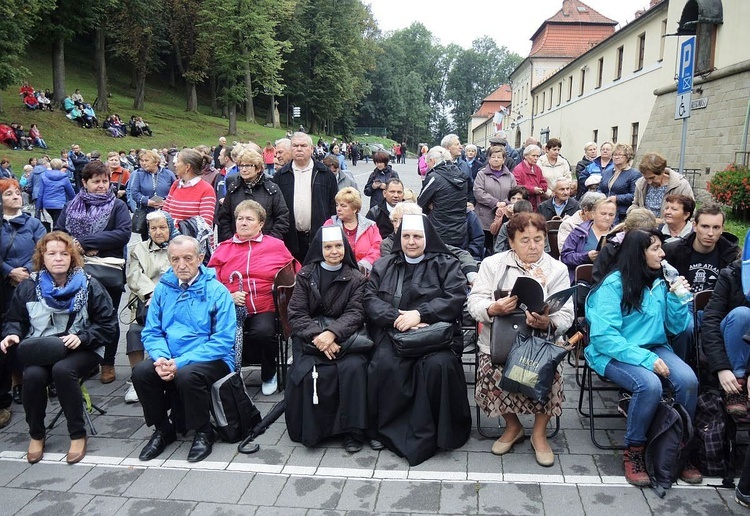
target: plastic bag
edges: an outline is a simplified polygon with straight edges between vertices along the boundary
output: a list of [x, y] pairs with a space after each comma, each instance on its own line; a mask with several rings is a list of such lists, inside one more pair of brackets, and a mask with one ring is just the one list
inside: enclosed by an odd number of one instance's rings
[[513, 346], [507, 358], [501, 379], [500, 386], [504, 391], [522, 394], [537, 402], [545, 402], [551, 390], [557, 368], [568, 350], [540, 337], [519, 332], [516, 336]]

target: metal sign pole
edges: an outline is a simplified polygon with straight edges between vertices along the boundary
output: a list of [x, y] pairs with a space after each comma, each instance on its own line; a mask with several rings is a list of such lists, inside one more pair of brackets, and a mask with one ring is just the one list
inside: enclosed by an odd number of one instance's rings
[[680, 172], [684, 177], [684, 168], [685, 154], [687, 135], [688, 118], [682, 118], [682, 131], [680, 151], [679, 168]]

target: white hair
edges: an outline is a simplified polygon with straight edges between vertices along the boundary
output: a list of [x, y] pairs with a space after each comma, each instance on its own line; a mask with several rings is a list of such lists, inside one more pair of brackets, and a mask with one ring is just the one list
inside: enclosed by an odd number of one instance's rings
[[445, 136], [444, 136], [442, 140], [440, 145], [444, 148], [446, 148], [456, 141], [460, 141], [460, 138], [455, 134], [449, 134]]
[[564, 182], [569, 186], [570, 186], [571, 182], [572, 181], [568, 178], [564, 176], [557, 176], [552, 182], [553, 189], [557, 187], [557, 183]]
[[299, 131], [294, 133], [291, 139], [293, 140], [296, 139], [300, 140], [301, 139], [305, 140], [308, 144], [308, 145], [312, 146], [313, 144], [312, 139], [309, 134]]
[[532, 152], [535, 151], [538, 153], [542, 153], [540, 147], [534, 144], [529, 144], [531, 145], [526, 146], [524, 150], [523, 156], [525, 157]]
[[441, 146], [435, 146], [430, 149], [425, 156], [425, 158], [428, 162], [431, 160], [435, 160], [436, 162], [445, 161], [452, 161], [452, 157], [449, 151], [445, 148]]
[[393, 209], [390, 216], [391, 220], [408, 214], [419, 215], [423, 213], [422, 209], [417, 203], [404, 201], [396, 204]]
[[477, 152], [477, 146], [473, 144], [467, 144], [464, 148], [465, 151], [473, 150], [473, 151]]
[[597, 146], [596, 142], [590, 141], [584, 145], [584, 152], [585, 152], [591, 147], [597, 148]]

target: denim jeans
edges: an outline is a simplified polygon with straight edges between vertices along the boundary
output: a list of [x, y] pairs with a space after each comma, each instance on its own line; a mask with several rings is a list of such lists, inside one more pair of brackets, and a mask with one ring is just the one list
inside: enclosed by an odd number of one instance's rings
[[723, 336], [725, 348], [733, 370], [735, 377], [739, 378], [743, 378], [747, 375], [748, 363], [750, 360], [750, 346], [743, 341], [742, 336], [750, 330], [750, 308], [744, 306], [740, 306], [730, 311], [721, 322], [720, 327]]
[[629, 405], [625, 438], [625, 444], [629, 446], [645, 444], [647, 431], [652, 421], [664, 387], [669, 387], [673, 391], [675, 401], [683, 405], [692, 418], [695, 413], [698, 389], [698, 380], [693, 370], [666, 346], [658, 346], [650, 349], [655, 353], [667, 364], [670, 372], [668, 378], [662, 378], [644, 367], [625, 363], [612, 359], [605, 368], [605, 376], [621, 387], [631, 392], [632, 397]]

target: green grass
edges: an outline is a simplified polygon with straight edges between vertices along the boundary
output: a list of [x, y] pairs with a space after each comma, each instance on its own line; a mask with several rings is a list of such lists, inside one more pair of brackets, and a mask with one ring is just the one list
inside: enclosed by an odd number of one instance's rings
[[744, 246], [744, 240], [747, 233], [750, 228], [750, 223], [744, 221], [728, 218], [725, 223], [725, 231], [737, 236], [740, 242], [740, 246]]
[[[210, 115], [210, 99], [199, 97], [199, 113], [185, 113], [185, 90], [181, 87], [172, 90], [166, 82], [155, 76], [147, 83], [145, 109], [140, 113], [132, 109], [134, 90], [130, 87], [128, 74], [119, 73], [116, 65], [110, 64], [108, 71], [110, 93], [110, 113], [118, 113], [123, 121], [127, 122], [131, 115], [142, 116], [149, 124], [155, 136], [149, 137], [115, 139], [108, 136], [100, 129], [82, 129], [66, 118], [61, 110], [50, 112], [30, 111], [23, 106], [18, 95], [19, 84], [0, 93], [4, 110], [0, 115], [0, 123], [19, 122], [27, 131], [32, 123], [36, 123], [49, 148], [46, 153], [57, 158], [61, 150], [70, 148], [73, 143], [79, 144], [84, 152], [99, 150], [105, 156], [107, 151], [135, 148], [165, 148], [173, 143], [178, 146], [215, 145], [220, 136], [226, 136], [229, 141], [254, 141], [260, 145], [284, 137], [287, 128], [276, 129], [238, 120], [238, 135], [228, 136], [228, 120]], [[79, 88], [85, 101], [93, 104], [96, 94], [96, 85], [92, 60], [73, 49], [66, 49], [66, 85], [68, 94]], [[30, 71], [29, 82], [37, 90], [52, 89], [51, 59], [42, 48], [32, 51], [24, 64]], [[8, 157], [15, 173], [20, 176], [29, 158], [46, 152], [36, 148], [32, 151], [13, 151], [2, 145], [0, 157]], [[259, 110], [256, 103], [256, 118], [265, 121], [265, 110]], [[372, 138], [367, 140], [378, 141], [389, 147], [393, 141]], [[107, 113], [96, 112], [100, 125]]]

